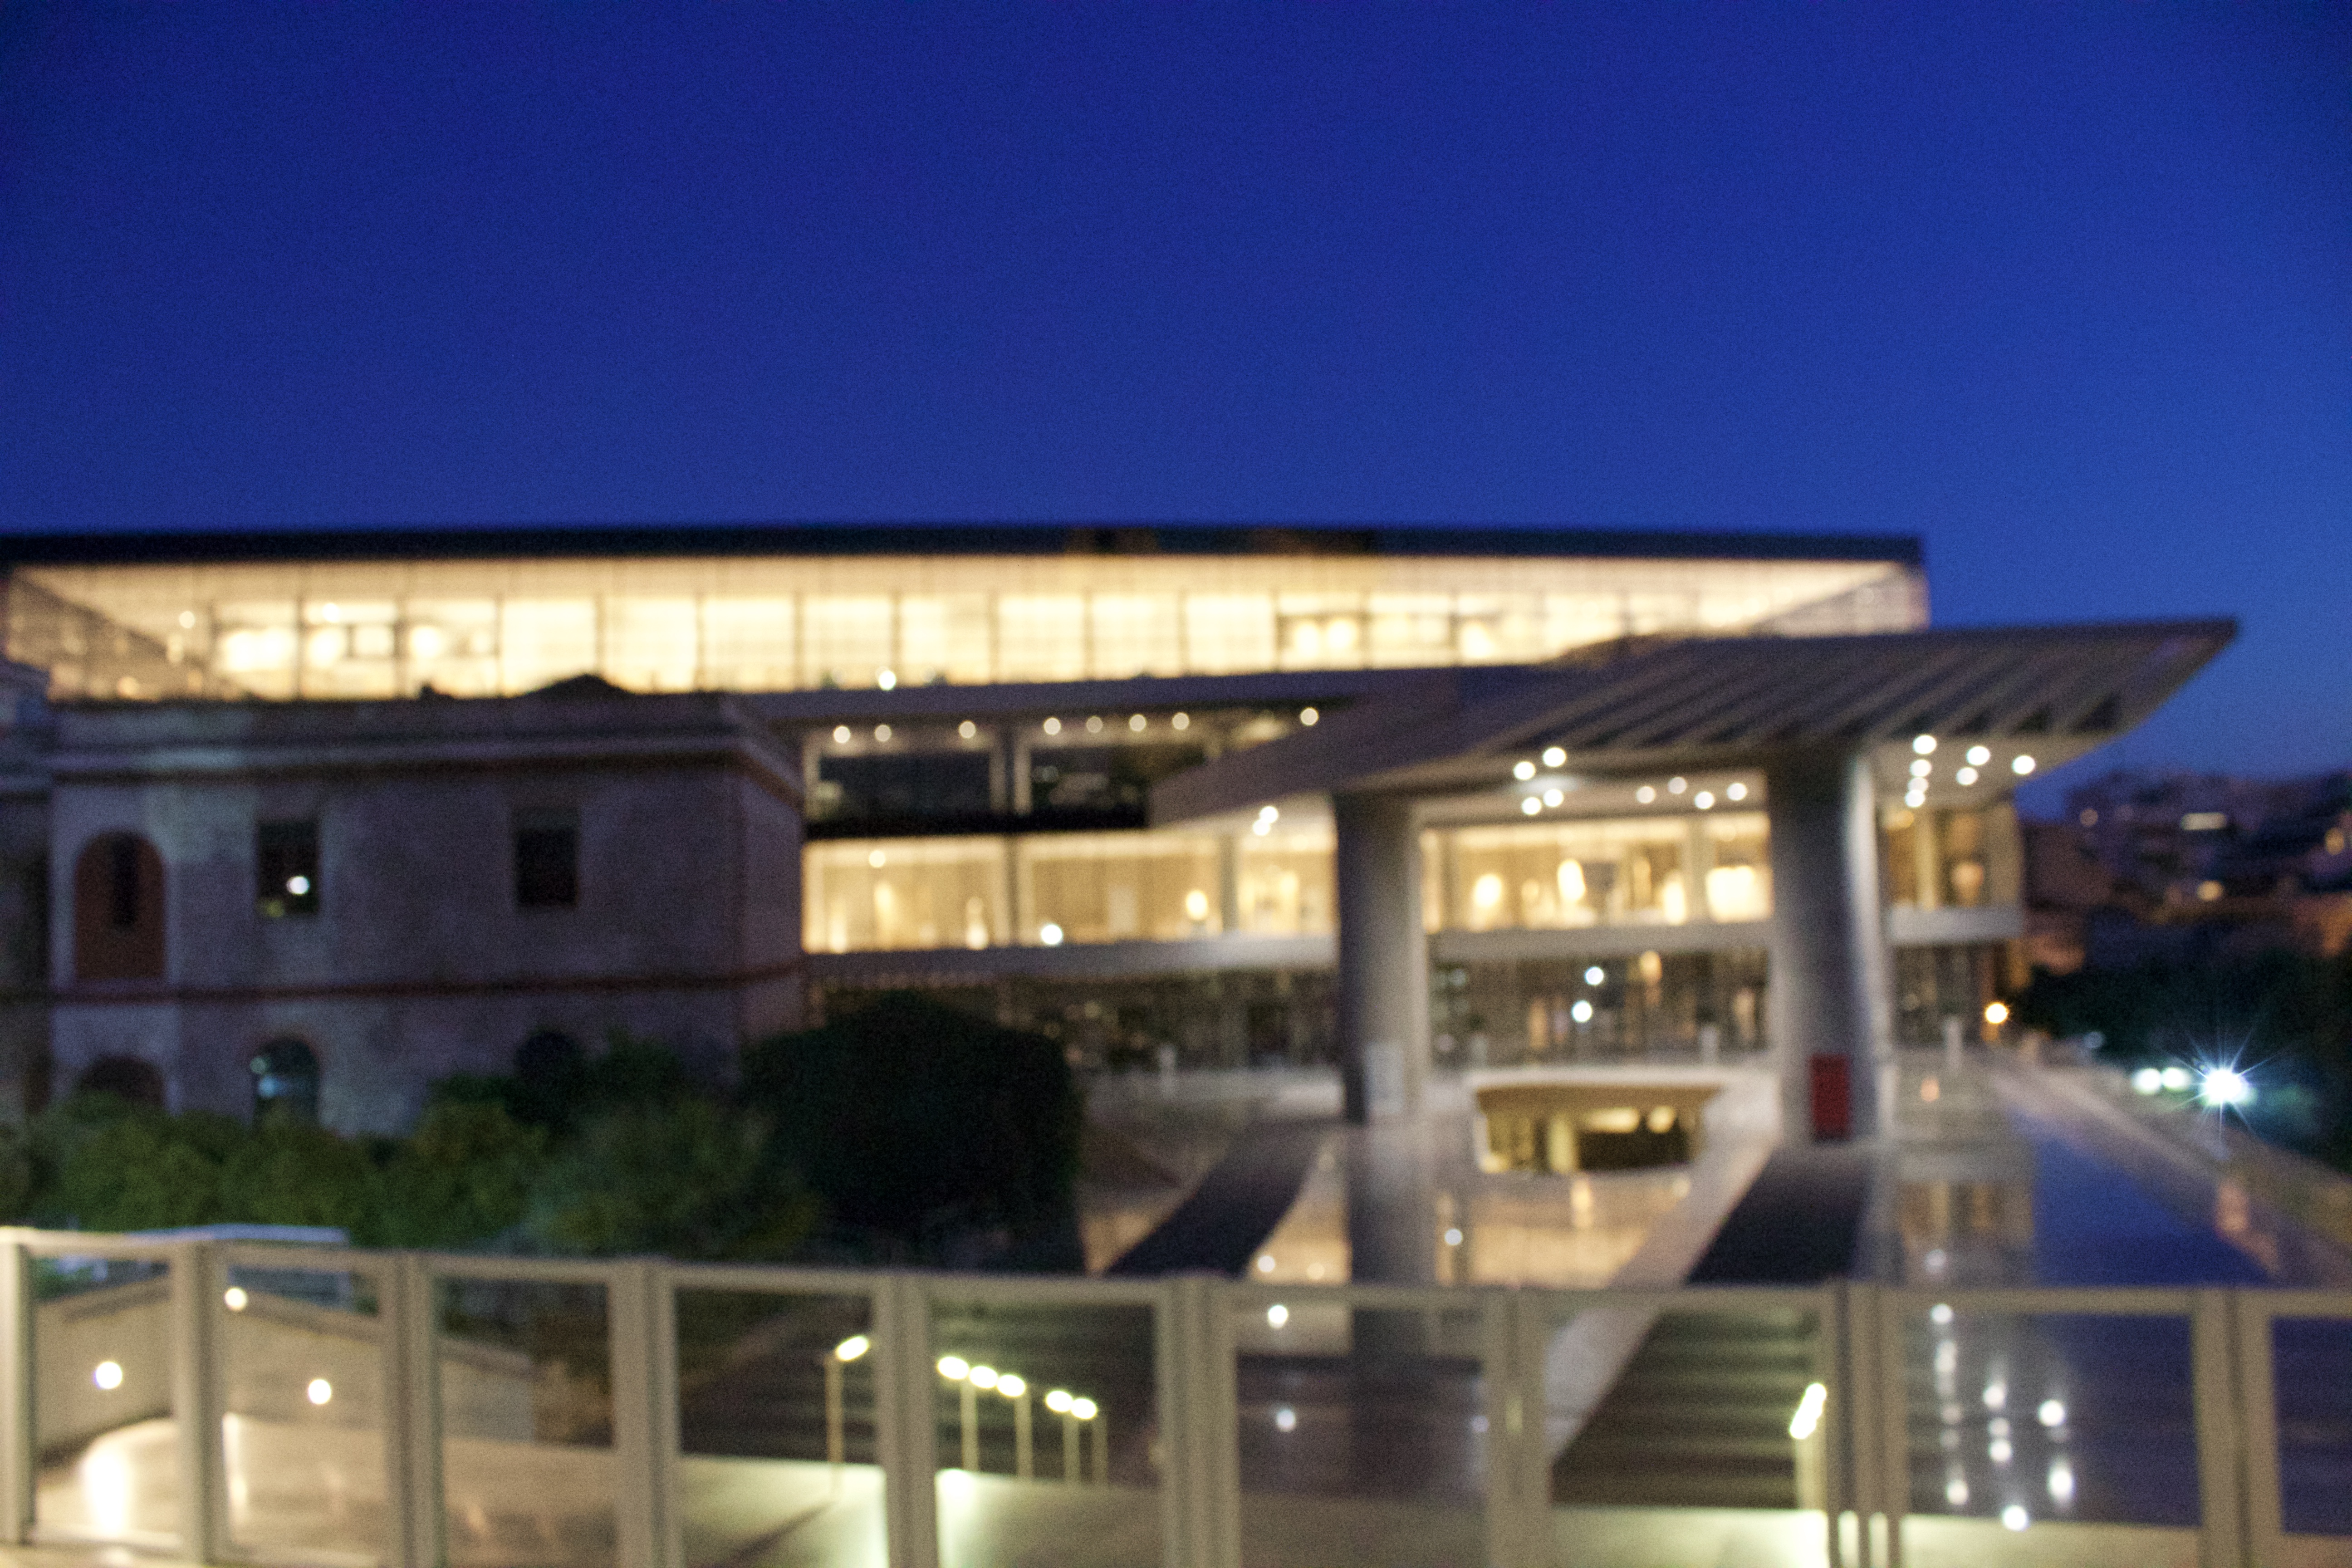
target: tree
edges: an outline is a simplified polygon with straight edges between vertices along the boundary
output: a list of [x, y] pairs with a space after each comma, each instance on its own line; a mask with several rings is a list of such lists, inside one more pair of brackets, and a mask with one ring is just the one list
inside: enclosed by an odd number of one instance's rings
[[969, 1255], [980, 1238], [998, 1234], [997, 1256], [1066, 1268], [1076, 1252], [1073, 1197], [1082, 1105], [1060, 1047], [1041, 1035], [998, 1026], [913, 993], [893, 993], [824, 1027], [760, 1042], [745, 1053], [740, 1096], [771, 1120], [774, 1159], [791, 1163], [826, 1206], [836, 1233], [884, 1252], [937, 1261]]

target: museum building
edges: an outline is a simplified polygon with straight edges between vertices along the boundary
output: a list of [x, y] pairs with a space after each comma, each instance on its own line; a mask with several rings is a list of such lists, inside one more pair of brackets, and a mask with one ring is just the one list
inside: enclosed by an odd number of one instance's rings
[[659, 1038], [721, 1071], [737, 1045], [912, 985], [1055, 1034], [1087, 1068], [1340, 1066], [1355, 1114], [1412, 1107], [1432, 1071], [1683, 1056], [1727, 1060], [1777, 1049], [1793, 1085], [1815, 1055], [1866, 1061], [1980, 1016], [2022, 933], [2014, 787], [2136, 724], [2234, 635], [2229, 622], [1944, 631], [1930, 627], [1921, 552], [1912, 539], [1413, 528], [742, 527], [20, 538], [6, 546], [6, 731], [0, 738], [0, 925], [8, 934], [0, 1063], [26, 1103], [89, 1082], [187, 1108], [314, 1115], [341, 1129], [396, 1129], [447, 1072], [502, 1070], [532, 1036]]

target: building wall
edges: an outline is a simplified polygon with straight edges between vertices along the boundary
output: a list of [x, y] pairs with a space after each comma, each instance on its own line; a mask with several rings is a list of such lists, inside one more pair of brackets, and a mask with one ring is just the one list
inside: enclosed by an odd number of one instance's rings
[[[321, 1119], [341, 1129], [392, 1131], [414, 1118], [429, 1081], [455, 1071], [502, 1071], [530, 1033], [558, 1029], [597, 1049], [617, 1031], [662, 1040], [717, 1071], [745, 1036], [791, 1026], [798, 1017], [798, 808], [769, 782], [720, 756], [625, 762], [515, 753], [477, 765], [419, 754], [340, 760], [332, 748], [213, 758], [214, 766], [138, 778], [84, 744], [53, 784], [48, 856], [67, 875], [91, 841], [111, 832], [138, 833], [158, 851], [164, 870], [164, 973], [159, 981], [91, 979], [76, 972], [74, 910], [60, 906], [50, 923], [50, 964], [62, 981], [52, 1021], [56, 1078], [67, 1087], [103, 1057], [131, 1056], [160, 1068], [173, 1106], [245, 1114], [254, 1101], [250, 1058], [264, 1043], [290, 1035], [319, 1057]], [[574, 907], [519, 907], [514, 835], [518, 813], [573, 813], [577, 825], [578, 897]], [[318, 824], [317, 911], [269, 915], [257, 888], [257, 827], [287, 819]]]

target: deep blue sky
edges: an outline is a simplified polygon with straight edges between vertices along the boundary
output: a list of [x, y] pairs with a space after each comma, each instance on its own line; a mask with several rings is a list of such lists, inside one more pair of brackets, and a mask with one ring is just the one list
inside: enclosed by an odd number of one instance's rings
[[2238, 614], [2244, 641], [2126, 748], [2129, 760], [2272, 773], [2352, 764], [2352, 32], [2341, 8], [2010, 5], [740, 5], [8, 6], [0, 29], [0, 530], [575, 520], [885, 519], [1394, 520], [1921, 533], [1944, 622]]

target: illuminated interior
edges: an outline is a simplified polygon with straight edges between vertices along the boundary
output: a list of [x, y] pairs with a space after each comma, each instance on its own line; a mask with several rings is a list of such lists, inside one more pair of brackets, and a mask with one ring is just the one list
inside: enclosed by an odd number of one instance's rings
[[386, 698], [431, 689], [461, 696], [517, 694], [586, 672], [637, 691], [862, 688], [1531, 661], [1624, 636], [1781, 629], [1811, 633], [1889, 632], [1925, 624], [1915, 575], [1888, 562], [1340, 555], [739, 556], [21, 566], [12, 575], [9, 657], [49, 668], [61, 696]]

